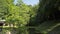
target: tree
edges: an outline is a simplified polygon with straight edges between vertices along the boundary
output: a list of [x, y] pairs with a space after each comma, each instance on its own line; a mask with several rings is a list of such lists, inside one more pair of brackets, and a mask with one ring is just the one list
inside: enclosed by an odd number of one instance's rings
[[[4, 0], [0, 0], [1, 4], [0, 2], [0, 19], [4, 19], [6, 14], [7, 14], [8, 9], [7, 8], [7, 2]], [[4, 3], [5, 3], [5, 4], [4, 5]]]
[[23, 4], [24, 4], [22, 0], [17, 0], [17, 1], [16, 5], [19, 6]]
[[31, 26], [35, 26], [36, 24], [35, 20], [36, 22], [36, 17], [39, 5], [38, 4], [34, 6], [29, 5], [30, 9], [29, 13], [30, 15], [29, 23], [26, 25]]
[[6, 21], [11, 24], [15, 24], [16, 22], [18, 29], [18, 33], [21, 34], [19, 33], [24, 34], [25, 34], [24, 31], [26, 32], [27, 30], [26, 31], [26, 26], [25, 26], [28, 22], [30, 18], [28, 13], [29, 13], [30, 8], [26, 5], [24, 3], [20, 4], [17, 4], [15, 5], [11, 3], [9, 6], [9, 13], [6, 18]]
[[[40, 32], [45, 33], [47, 33], [56, 27], [58, 27], [60, 25], [59, 20], [60, 22], [60, 18], [59, 14], [60, 16], [59, 4], [60, 1], [58, 0], [40, 0], [40, 2], [39, 6], [40, 6], [38, 10], [36, 18], [37, 18], [37, 21], [35, 22], [40, 23], [37, 30], [40, 30]], [[39, 21], [38, 22], [38, 20], [39, 20]], [[59, 24], [59, 25], [58, 26], [58, 24]]]
[[1, 19], [5, 19], [7, 14], [9, 13], [9, 9], [8, 11], [9, 8], [9, 5], [14, 2], [12, 1], [14, 0], [8, 0], [10, 1], [6, 0], [0, 0], [0, 17]]

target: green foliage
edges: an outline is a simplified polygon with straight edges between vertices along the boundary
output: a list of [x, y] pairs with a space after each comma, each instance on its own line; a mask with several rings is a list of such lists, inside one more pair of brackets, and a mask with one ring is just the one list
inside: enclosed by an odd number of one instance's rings
[[30, 15], [30, 20], [28, 25], [35, 26], [36, 24], [36, 18], [39, 5], [37, 5], [33, 6], [29, 5], [30, 9], [29, 13]]
[[28, 13], [30, 9], [29, 8], [27, 5], [23, 4], [19, 6], [14, 5], [10, 4], [8, 9], [9, 13], [6, 18], [6, 21], [10, 23], [18, 23], [23, 24], [27, 24], [27, 23], [29, 20], [29, 14]]
[[[18, 0], [15, 6], [14, 2], [13, 4], [14, 0], [0, 0], [0, 19], [5, 19], [6, 21], [6, 23], [12, 24], [16, 24], [14, 23], [18, 24], [16, 25], [18, 28], [18, 34], [28, 34], [27, 29], [29, 28], [26, 28], [26, 25], [32, 26], [30, 25], [34, 26], [38, 26], [39, 27], [35, 28], [35, 30], [42, 33], [46, 33], [50, 31], [56, 27], [59, 26], [60, 23], [58, 23], [60, 19], [60, 13], [59, 15], [60, 11], [60, 7], [59, 9], [60, 5], [59, 6], [60, 2], [59, 0], [39, 0], [40, 2], [40, 3], [34, 6], [24, 4], [22, 1], [23, 0]], [[50, 19], [51, 19], [51, 20], [50, 21]], [[59, 19], [59, 20], [58, 21], [58, 19]], [[31, 30], [30, 29], [30, 31], [31, 31]]]
[[17, 0], [17, 6], [21, 5], [22, 4], [23, 4], [22, 0]]
[[7, 14], [7, 2], [4, 0], [0, 0], [0, 18], [3, 19], [5, 17], [3, 16]]
[[[51, 31], [56, 27], [60, 26], [60, 22], [59, 21], [60, 21], [60, 10], [59, 10], [59, 6], [60, 6], [59, 3], [60, 1], [59, 0], [40, 0], [39, 8], [37, 13], [37, 17], [36, 18], [38, 19], [36, 21], [37, 21], [37, 23], [41, 23], [39, 24], [39, 27], [36, 28], [39, 32], [42, 32], [42, 33], [47, 33]], [[57, 16], [57, 15], [59, 15]], [[59, 17], [58, 16], [59, 16]], [[58, 25], [57, 25], [58, 24]], [[37, 26], [37, 25], [36, 26]]]
[[[13, 4], [14, 0], [0, 0], [0, 17], [1, 19], [5, 19], [6, 21], [6, 23], [13, 24], [15, 24], [16, 23], [18, 27], [18, 29], [21, 29], [21, 31], [25, 31], [25, 29], [22, 29], [26, 27], [23, 27], [27, 24], [30, 18], [28, 12], [29, 14], [30, 7], [29, 9], [28, 5], [26, 5], [23, 3], [19, 4], [19, 1], [18, 4], [15, 5]], [[22, 26], [23, 28], [21, 28]], [[22, 2], [22, 1], [21, 0], [21, 2]], [[19, 5], [19, 6], [18, 7], [18, 5]]]

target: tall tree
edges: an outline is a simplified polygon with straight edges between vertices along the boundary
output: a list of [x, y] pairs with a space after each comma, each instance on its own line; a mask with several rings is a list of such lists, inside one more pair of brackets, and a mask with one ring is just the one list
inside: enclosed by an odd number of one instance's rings
[[60, 21], [59, 23], [60, 19], [60, 14], [59, 5], [60, 7], [59, 3], [60, 1], [58, 0], [40, 0], [40, 2], [39, 6], [40, 6], [38, 10], [36, 18], [37, 18], [37, 22], [40, 23], [38, 29], [39, 31], [40, 29], [40, 32], [46, 33], [50, 31], [56, 27], [60, 25]]

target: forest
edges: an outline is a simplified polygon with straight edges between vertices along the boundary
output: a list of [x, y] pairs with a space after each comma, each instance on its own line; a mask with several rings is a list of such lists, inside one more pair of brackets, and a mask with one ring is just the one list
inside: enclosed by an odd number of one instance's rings
[[[16, 4], [14, 4], [14, 1], [16, 0], [0, 0], [0, 20], [1, 23], [0, 24], [0, 34], [60, 34], [60, 0], [39, 0], [39, 3], [33, 6], [31, 5], [26, 5], [22, 0], [18, 0]], [[5, 20], [3, 21], [1, 22], [2, 21], [1, 20]], [[3, 22], [5, 23], [1, 24]], [[32, 0], [32, 1], [33, 1], [34, 0]], [[38, 0], [36, 0], [36, 1], [37, 1]]]

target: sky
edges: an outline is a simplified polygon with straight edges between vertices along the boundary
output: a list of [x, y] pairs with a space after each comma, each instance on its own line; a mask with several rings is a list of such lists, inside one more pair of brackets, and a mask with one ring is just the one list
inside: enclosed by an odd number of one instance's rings
[[[40, 2], [38, 1], [40, 0], [22, 0], [25, 4], [30, 5], [34, 5]], [[18, 1], [16, 0], [15, 0], [14, 4], [15, 3]]]

